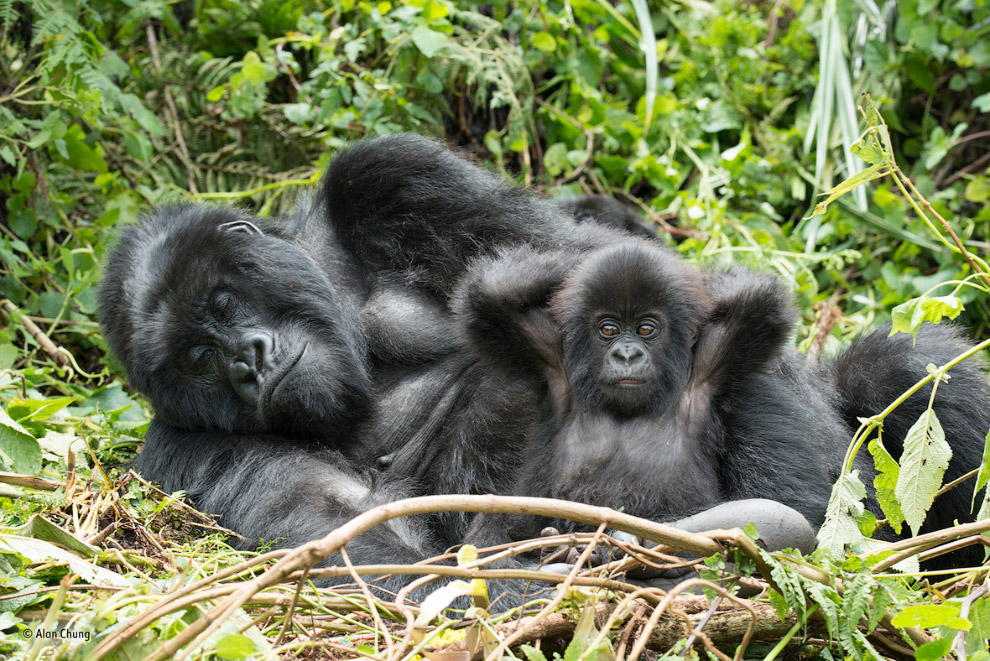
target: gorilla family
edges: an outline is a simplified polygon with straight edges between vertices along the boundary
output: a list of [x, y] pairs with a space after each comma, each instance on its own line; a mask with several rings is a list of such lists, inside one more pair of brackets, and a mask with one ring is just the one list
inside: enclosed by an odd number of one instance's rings
[[[555, 204], [542, 201], [425, 138], [403, 134], [359, 142], [335, 156], [317, 192], [290, 216], [276, 223], [217, 206], [168, 206], [124, 230], [106, 268], [99, 301], [106, 337], [133, 386], [148, 396], [156, 411], [137, 468], [169, 491], [180, 489], [254, 546], [260, 539], [292, 546], [321, 536], [362, 510], [399, 496], [435, 493], [544, 493], [605, 504], [668, 522], [733, 498], [762, 497], [788, 504], [818, 526], [852, 426], [881, 399], [880, 386], [898, 394], [924, 374], [923, 365], [954, 353], [960, 344], [946, 331], [923, 332], [916, 350], [869, 337], [816, 372], [803, 366], [786, 346], [793, 321], [788, 296], [772, 278], [747, 271], [704, 273], [665, 251], [614, 201], [587, 197]], [[372, 530], [348, 547], [355, 563], [413, 562], [464, 540], [472, 519], [465, 513], [443, 513]], [[963, 366], [963, 377], [940, 387], [936, 410], [944, 421], [955, 415], [953, 474], [962, 474], [979, 464], [990, 399], [982, 372]], [[968, 509], [955, 501], [930, 515], [936, 526], [967, 517]], [[888, 429], [907, 429], [915, 419], [909, 410], [888, 420]], [[532, 524], [514, 524], [498, 532], [516, 537], [533, 531]], [[485, 540], [479, 523], [470, 534]]]

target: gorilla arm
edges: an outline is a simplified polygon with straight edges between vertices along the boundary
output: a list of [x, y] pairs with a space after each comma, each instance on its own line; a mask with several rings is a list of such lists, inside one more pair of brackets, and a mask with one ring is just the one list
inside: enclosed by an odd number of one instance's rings
[[[296, 444], [283, 437], [234, 435], [222, 432], [193, 432], [172, 428], [153, 419], [136, 467], [146, 478], [157, 481], [166, 492], [184, 489], [197, 508], [217, 516], [220, 524], [244, 536], [234, 546], [250, 550], [262, 542], [286, 549], [322, 537], [369, 507], [404, 496], [396, 491], [385, 493], [372, 487], [368, 479], [352, 467], [337, 452], [316, 450], [313, 445]], [[400, 519], [372, 529], [348, 544], [349, 555], [359, 564], [412, 564], [437, 553], [429, 549], [425, 537], [409, 519]], [[394, 591], [409, 581], [404, 576], [392, 576], [378, 586]], [[335, 554], [323, 564], [337, 564], [341, 560]], [[327, 584], [351, 582], [346, 578], [327, 580]]]

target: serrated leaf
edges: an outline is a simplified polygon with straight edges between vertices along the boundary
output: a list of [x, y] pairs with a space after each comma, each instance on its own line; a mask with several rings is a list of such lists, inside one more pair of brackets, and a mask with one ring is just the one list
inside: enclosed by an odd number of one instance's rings
[[878, 439], [872, 439], [868, 446], [869, 451], [873, 457], [877, 472], [874, 480], [875, 494], [878, 502], [887, 518], [887, 522], [896, 533], [900, 534], [904, 517], [895, 494], [895, 489], [900, 471], [900, 467]]
[[842, 474], [833, 487], [826, 512], [825, 520], [817, 535], [818, 550], [830, 557], [837, 559], [842, 556], [847, 546], [855, 548], [861, 544], [864, 538], [855, 519], [865, 510], [862, 501], [866, 498], [866, 490], [858, 475], [858, 471], [852, 471]]
[[900, 504], [905, 519], [912, 531], [916, 535], [942, 483], [942, 478], [952, 456], [952, 451], [945, 439], [944, 431], [934, 411], [928, 408], [919, 418], [907, 433], [900, 462], [900, 471], [895, 489], [895, 495]]

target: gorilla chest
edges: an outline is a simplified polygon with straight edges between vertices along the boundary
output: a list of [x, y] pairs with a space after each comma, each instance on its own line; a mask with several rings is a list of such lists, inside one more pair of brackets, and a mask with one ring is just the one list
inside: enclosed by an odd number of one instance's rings
[[557, 486], [556, 495], [593, 504], [621, 508], [632, 514], [651, 517], [676, 515], [690, 509], [692, 503], [703, 504], [717, 501], [719, 492], [715, 462], [681, 425], [655, 420], [632, 419], [625, 421], [605, 416], [576, 416], [571, 424], [564, 428], [554, 442]]

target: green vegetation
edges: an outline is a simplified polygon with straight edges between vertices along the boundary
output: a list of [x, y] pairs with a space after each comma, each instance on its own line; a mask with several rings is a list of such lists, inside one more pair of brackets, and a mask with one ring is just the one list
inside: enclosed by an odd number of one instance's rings
[[[862, 329], [891, 317], [907, 333], [924, 319], [954, 318], [984, 339], [990, 330], [986, 253], [990, 244], [990, 4], [984, 0], [657, 1], [578, 0], [476, 3], [441, 0], [124, 0], [0, 0], [0, 398], [0, 527], [0, 655], [73, 658], [98, 651], [116, 658], [141, 658], [207, 624], [203, 617], [264, 564], [230, 551], [214, 523], [127, 473], [150, 413], [122, 387], [96, 323], [95, 288], [112, 231], [154, 204], [189, 198], [244, 205], [267, 215], [287, 209], [341, 145], [364, 136], [408, 130], [446, 137], [521, 182], [549, 195], [601, 191], [637, 205], [687, 258], [707, 263], [744, 262], [775, 269], [793, 282], [804, 317], [799, 340], [806, 351], [831, 351]], [[788, 617], [772, 644], [744, 641], [737, 653], [748, 658], [843, 657], [989, 658], [990, 608], [982, 569], [927, 577], [910, 568], [922, 544], [873, 556], [861, 531], [861, 482], [847, 473], [836, 486], [823, 548], [813, 560], [760, 554], [738, 539], [734, 570], [716, 555], [704, 577], [714, 580], [753, 571], [772, 583], [767, 611], [752, 610], [757, 629]], [[306, 590], [296, 599], [292, 586], [243, 592], [242, 607], [220, 613], [218, 630], [192, 655], [232, 659], [326, 648], [341, 656], [405, 654], [460, 640], [490, 651], [507, 635], [494, 621], [458, 630], [417, 619], [415, 626], [362, 598]], [[559, 651], [566, 661], [630, 654], [648, 643], [629, 618], [655, 616], [668, 627], [687, 602], [609, 612], [580, 589], [529, 631], [558, 620], [572, 643]], [[931, 415], [916, 428], [917, 448], [897, 466], [875, 442], [870, 445], [891, 494], [885, 511], [913, 528], [942, 483], [936, 460], [945, 440]], [[23, 632], [64, 628], [87, 637], [44, 641]], [[693, 636], [690, 654], [716, 656], [705, 637]], [[553, 647], [515, 651], [530, 661], [550, 659]], [[861, 453], [877, 420], [870, 420], [850, 446]], [[899, 477], [908, 464], [916, 476], [909, 494]], [[726, 608], [735, 603], [720, 586], [708, 585]], [[482, 594], [479, 583], [463, 583], [458, 594]], [[895, 561], [919, 580], [888, 571]], [[176, 591], [204, 579], [190, 597]], [[986, 464], [975, 483], [990, 480]]]

